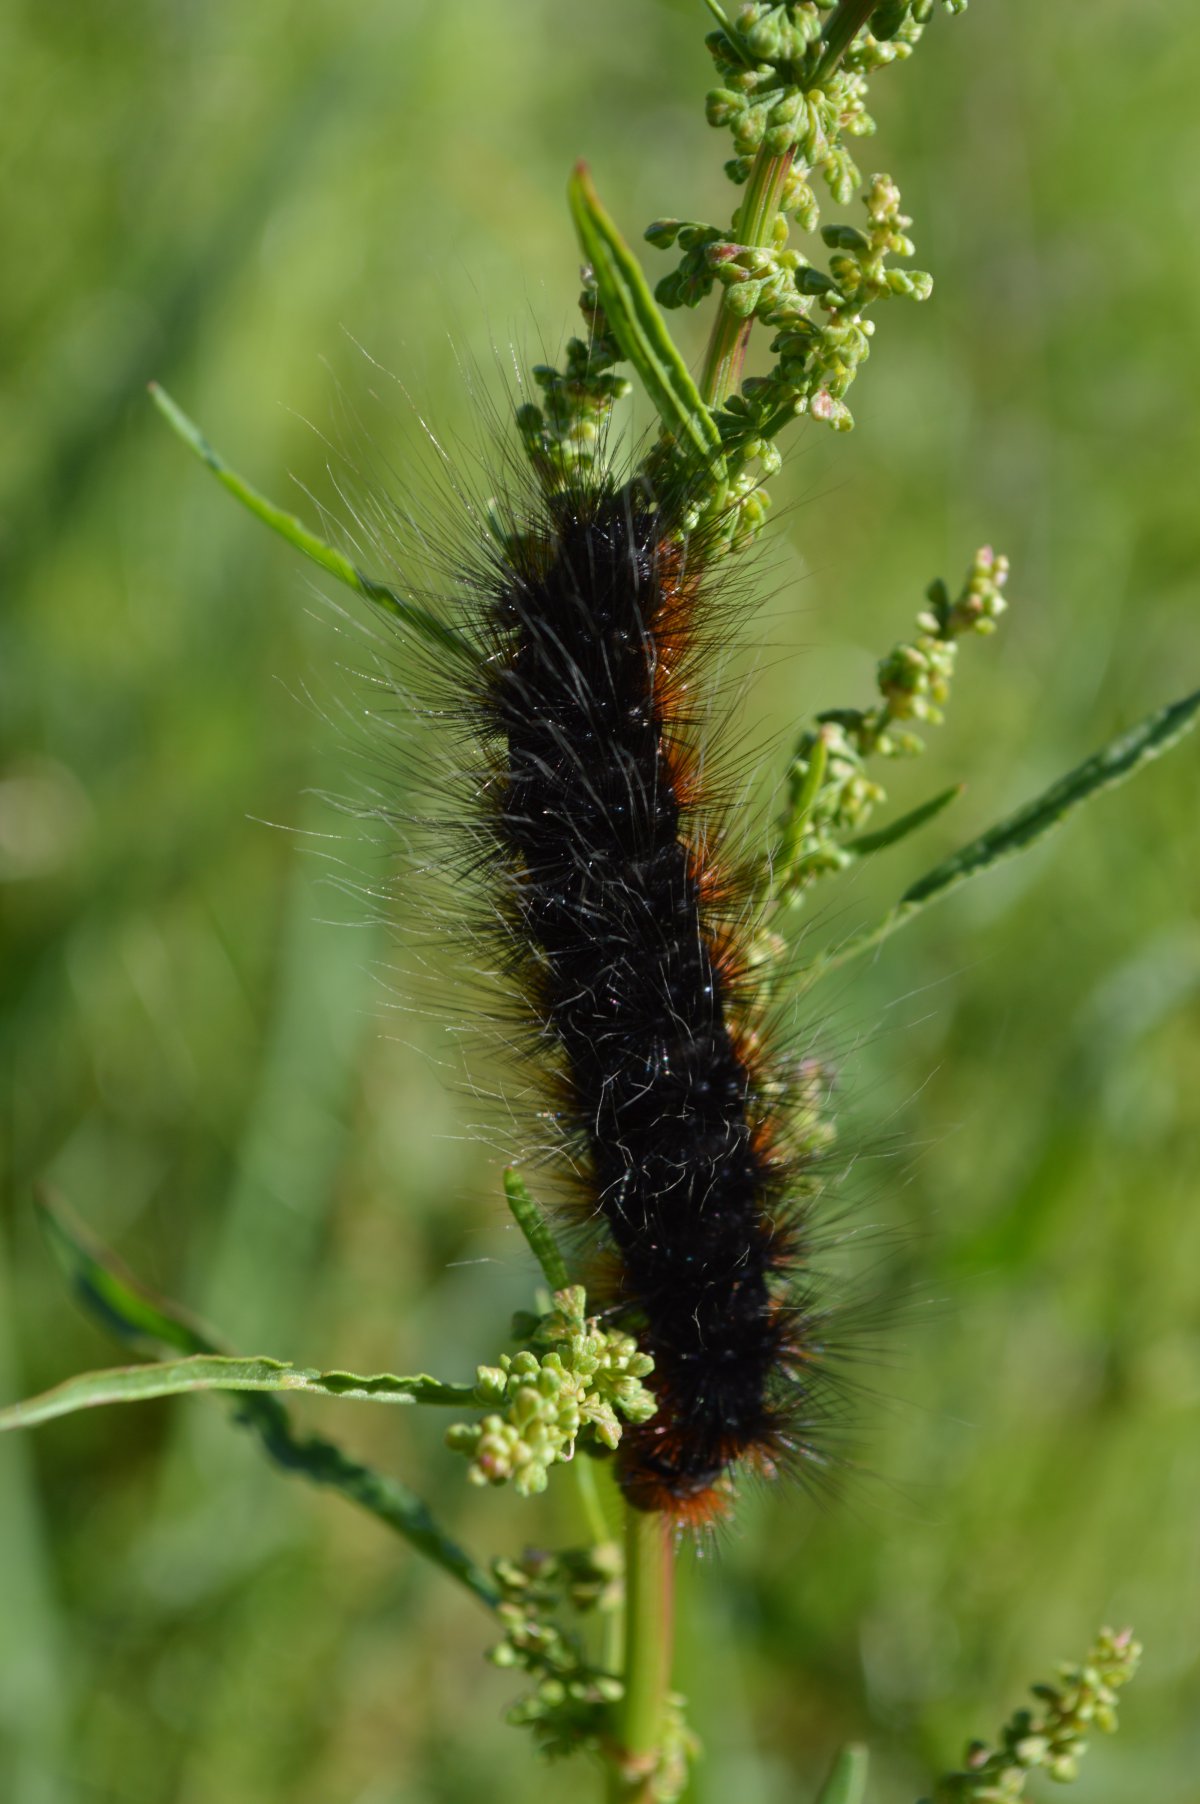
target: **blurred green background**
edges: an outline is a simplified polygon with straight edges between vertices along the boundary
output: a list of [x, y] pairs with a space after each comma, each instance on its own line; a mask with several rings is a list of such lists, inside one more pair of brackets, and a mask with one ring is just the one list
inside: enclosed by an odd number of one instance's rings
[[[289, 475], [336, 511], [325, 435], [359, 455], [349, 414], [370, 411], [371, 463], [430, 469], [413, 408], [451, 441], [473, 429], [464, 373], [559, 346], [578, 284], [562, 185], [581, 153], [630, 236], [654, 214], [723, 215], [722, 142], [702, 124], [707, 16], [697, 0], [380, 4], [375, 0], [9, 0], [0, 15], [0, 560], [0, 904], [3, 926], [0, 1398], [19, 1396], [113, 1355], [62, 1292], [30, 1217], [33, 1186], [47, 1180], [146, 1278], [212, 1319], [241, 1347], [317, 1364], [463, 1375], [495, 1352], [532, 1275], [500, 1202], [498, 1166], [445, 1050], [465, 1005], [412, 973], [404, 900], [373, 902], [404, 860], [323, 797], [405, 780], [362, 724], [372, 646], [317, 595], [306, 568], [223, 497], [147, 406], [144, 381], [157, 375], [251, 478], [286, 501]], [[688, 1574], [681, 1679], [709, 1748], [696, 1800], [802, 1801], [840, 1739], [863, 1735], [876, 1751], [873, 1804], [903, 1804], [1103, 1621], [1134, 1622], [1149, 1648], [1119, 1736], [1088, 1763], [1079, 1804], [1194, 1804], [1200, 1793], [1200, 925], [1195, 742], [1026, 859], [952, 899], [806, 1005], [844, 1056], [849, 1140], [885, 1149], [850, 1186], [873, 1236], [861, 1259], [901, 1311], [863, 1448], [867, 1471], [833, 1507], [781, 1487], [749, 1498], [734, 1531]], [[981, 0], [877, 86], [880, 135], [863, 160], [900, 180], [934, 299], [883, 315], [849, 438], [798, 431], [765, 577], [749, 718], [778, 766], [790, 722], [869, 695], [874, 659], [908, 630], [924, 584], [991, 539], [1013, 556], [1012, 610], [997, 639], [965, 648], [948, 727], [892, 787], [897, 806], [965, 776], [969, 792], [928, 834], [825, 897], [821, 933], [869, 919], [929, 862], [1151, 708], [1200, 683], [1200, 113], [1200, 23], [1167, 0]], [[0, 1797], [10, 1804], [494, 1804], [594, 1796], [593, 1774], [541, 1768], [501, 1716], [515, 1682], [482, 1662], [488, 1622], [371, 1520], [268, 1471], [219, 1405], [200, 1401], [77, 1417], [0, 1445]], [[575, 1533], [569, 1484], [538, 1505], [476, 1494], [419, 1411], [309, 1410], [356, 1451], [418, 1483], [468, 1545], [487, 1551]]]

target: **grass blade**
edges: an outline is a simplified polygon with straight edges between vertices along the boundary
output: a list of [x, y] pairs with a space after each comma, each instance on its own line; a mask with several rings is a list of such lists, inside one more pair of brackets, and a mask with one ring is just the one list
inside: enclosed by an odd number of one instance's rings
[[426, 641], [468, 663], [477, 663], [477, 654], [466, 639], [437, 616], [384, 583], [363, 573], [342, 553], [308, 529], [299, 518], [268, 500], [237, 474], [214, 449], [197, 426], [156, 382], [148, 385], [152, 400], [175, 432], [238, 501], [267, 526], [313, 562], [361, 596], [375, 604]]

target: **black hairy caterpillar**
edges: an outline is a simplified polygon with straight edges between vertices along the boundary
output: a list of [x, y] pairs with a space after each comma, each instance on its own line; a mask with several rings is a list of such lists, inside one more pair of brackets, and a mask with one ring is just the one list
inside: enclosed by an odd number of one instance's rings
[[593, 468], [539, 494], [517, 529], [492, 537], [464, 581], [485, 652], [462, 714], [481, 745], [482, 854], [472, 862], [487, 884], [509, 971], [535, 1027], [537, 1060], [574, 1173], [574, 1219], [602, 1227], [606, 1253], [589, 1287], [655, 1358], [656, 1415], [626, 1435], [619, 1454], [622, 1488], [631, 1503], [699, 1526], [723, 1513], [734, 1467], [771, 1471], [786, 1457], [824, 1458], [809, 1433], [826, 1411], [825, 1317], [803, 1276], [810, 1255], [809, 1208], [783, 1122], [788, 1090], [768, 1054], [769, 1037], [747, 961], [737, 879], [716, 855], [702, 791], [696, 712], [698, 646], [718, 559], [716, 534], [684, 528], [688, 499], [676, 483], [656, 493], [644, 477], [622, 482]]

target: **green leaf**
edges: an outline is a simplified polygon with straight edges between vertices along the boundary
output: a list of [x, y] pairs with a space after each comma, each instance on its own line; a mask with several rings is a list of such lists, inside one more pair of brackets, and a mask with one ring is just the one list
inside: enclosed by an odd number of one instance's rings
[[111, 1252], [102, 1248], [57, 1200], [42, 1192], [37, 1199], [37, 1212], [42, 1231], [77, 1300], [116, 1338], [135, 1350], [156, 1357], [165, 1347], [185, 1354], [218, 1354], [228, 1352], [211, 1333], [175, 1304], [158, 1298], [127, 1271]]
[[831, 1771], [814, 1804], [863, 1804], [869, 1765], [868, 1749], [860, 1744], [847, 1744], [839, 1753]]
[[813, 961], [812, 974], [819, 975], [843, 965], [880, 944], [935, 899], [1033, 845], [1061, 825], [1081, 805], [1134, 775], [1141, 767], [1175, 746], [1194, 726], [1200, 714], [1200, 689], [1157, 711], [1090, 757], [1036, 798], [964, 846], [908, 888], [884, 919]]
[[105, 1370], [79, 1375], [35, 1398], [0, 1409], [0, 1431], [31, 1426], [79, 1410], [102, 1405], [127, 1403], [197, 1391], [281, 1391], [404, 1404], [428, 1404], [471, 1407], [476, 1401], [473, 1385], [446, 1385], [424, 1374], [405, 1379], [386, 1374], [364, 1377], [349, 1373], [309, 1371], [261, 1356], [245, 1358], [197, 1355], [181, 1360]]
[[240, 477], [211, 446], [198, 427], [157, 383], [151, 383], [148, 389], [155, 404], [176, 433], [236, 499], [267, 526], [335, 578], [382, 609], [426, 641], [468, 663], [478, 663], [478, 655], [466, 639], [437, 616], [391, 587], [359, 570], [346, 556], [313, 533], [295, 516], [271, 502]]
[[1128, 779], [1143, 765], [1166, 752], [1192, 728], [1200, 711], [1200, 689], [1183, 699], [1154, 713], [1062, 778], [1031, 803], [1010, 815], [946, 860], [904, 892], [899, 907], [922, 905], [971, 877], [1029, 847], [1064, 822], [1075, 809], [1098, 794]]
[[510, 1209], [537, 1260], [551, 1290], [561, 1290], [570, 1283], [566, 1264], [541, 1211], [517, 1172], [511, 1168], [505, 1171], [503, 1181], [505, 1193]]
[[804, 827], [824, 783], [828, 760], [828, 741], [821, 731], [813, 738], [806, 762], [804, 776], [791, 799], [783, 820], [781, 841], [772, 863], [778, 867], [786, 886], [786, 879], [796, 858]]
[[[424, 1502], [404, 1484], [357, 1462], [322, 1437], [298, 1436], [279, 1397], [247, 1389], [243, 1378], [235, 1393], [236, 1421], [257, 1433], [269, 1458], [284, 1470], [338, 1491], [400, 1535], [417, 1551], [447, 1572], [492, 1610], [501, 1599], [486, 1571], [439, 1527]], [[194, 1355], [222, 1355], [217, 1337], [193, 1322], [177, 1304], [156, 1298], [75, 1223], [61, 1205], [44, 1197], [38, 1200], [41, 1224], [78, 1300], [117, 1338], [138, 1349], [168, 1347]], [[358, 1395], [377, 1382], [342, 1373], [317, 1374], [323, 1394]], [[269, 1359], [236, 1363], [255, 1366], [264, 1379], [293, 1370]], [[167, 1366], [135, 1368], [152, 1386]], [[52, 1398], [73, 1384], [88, 1383], [86, 1376], [48, 1394]], [[141, 1396], [165, 1393], [142, 1389]], [[273, 1384], [268, 1388], [308, 1388]], [[116, 1401], [95, 1396], [90, 1401]]]
[[814, 1804], [863, 1804], [868, 1774], [869, 1756], [867, 1748], [860, 1744], [847, 1744], [838, 1755], [831, 1771]]
[[401, 1535], [415, 1550], [451, 1575], [490, 1610], [497, 1610], [502, 1600], [488, 1573], [440, 1528], [424, 1501], [396, 1479], [381, 1474], [349, 1457], [333, 1444], [319, 1437], [296, 1438], [284, 1409], [275, 1397], [249, 1397], [243, 1419], [259, 1432], [269, 1457], [282, 1468], [339, 1492]]
[[966, 785], [959, 783], [939, 793], [882, 828], [856, 837], [844, 842], [843, 849], [857, 857], [865, 857], [889, 848], [932, 820], [964, 792]]
[[601, 203], [585, 165], [578, 164], [568, 184], [569, 203], [583, 254], [592, 268], [607, 321], [626, 359], [634, 368], [670, 436], [687, 447], [705, 469], [720, 474], [723, 464], [721, 441], [717, 426], [672, 338], [636, 260]]

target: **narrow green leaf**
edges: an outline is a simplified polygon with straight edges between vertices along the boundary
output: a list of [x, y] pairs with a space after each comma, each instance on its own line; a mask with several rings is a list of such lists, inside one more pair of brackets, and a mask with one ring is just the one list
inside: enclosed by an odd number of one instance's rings
[[860, 858], [875, 854], [897, 843], [932, 820], [964, 792], [966, 785], [959, 783], [939, 793], [882, 828], [853, 838], [844, 843], [843, 849]]
[[1143, 765], [1169, 749], [1192, 728], [1200, 711], [1200, 689], [1188, 696], [1155, 712], [1055, 783], [1038, 798], [1000, 822], [942, 863], [906, 891], [899, 907], [921, 905], [1006, 858], [1026, 849], [1061, 824], [1075, 809], [1094, 796], [1128, 779]]
[[248, 1358], [197, 1355], [182, 1360], [111, 1369], [79, 1375], [34, 1398], [0, 1409], [0, 1431], [33, 1426], [59, 1416], [101, 1405], [129, 1403], [197, 1391], [282, 1391], [392, 1403], [471, 1407], [476, 1401], [473, 1385], [446, 1385], [424, 1374], [405, 1379], [386, 1374], [365, 1377], [343, 1372], [324, 1373], [302, 1369], [261, 1356]]
[[269, 1457], [281, 1468], [339, 1492], [400, 1534], [412, 1547], [467, 1588], [487, 1609], [496, 1610], [502, 1600], [487, 1572], [440, 1528], [424, 1501], [396, 1479], [385, 1476], [349, 1457], [333, 1444], [319, 1437], [297, 1438], [285, 1410], [276, 1397], [246, 1395], [239, 1415], [259, 1433]]
[[782, 839], [776, 861], [785, 875], [790, 869], [800, 843], [804, 826], [823, 786], [828, 763], [828, 741], [823, 732], [819, 732], [813, 739], [807, 758], [804, 777], [785, 816]]
[[477, 663], [477, 654], [466, 639], [438, 617], [390, 586], [360, 571], [346, 556], [311, 531], [295, 516], [271, 502], [240, 477], [211, 446], [198, 427], [156, 382], [148, 385], [152, 400], [176, 433], [241, 504], [296, 549], [349, 588], [381, 608], [425, 640], [469, 663]]
[[847, 1744], [840, 1752], [828, 1777], [814, 1804], [864, 1804], [870, 1757], [867, 1748], [860, 1744]]
[[64, 1415], [100, 1405], [137, 1402], [197, 1390], [274, 1390], [283, 1388], [281, 1381], [287, 1369], [274, 1360], [255, 1358], [243, 1359], [200, 1356], [180, 1360], [83, 1373], [38, 1396], [0, 1409], [0, 1431], [31, 1427]]
[[511, 1168], [505, 1171], [503, 1181], [505, 1193], [510, 1209], [537, 1260], [551, 1290], [556, 1291], [565, 1288], [570, 1282], [566, 1264], [541, 1211], [517, 1172]]
[[600, 201], [585, 165], [579, 164], [573, 173], [568, 186], [569, 202], [581, 248], [592, 269], [607, 320], [622, 351], [635, 370], [659, 414], [666, 432], [689, 448], [705, 468], [720, 473], [723, 459], [718, 428], [671, 336], [638, 263]]
[[1190, 731], [1200, 716], [1200, 689], [1154, 713], [1075, 768], [1035, 799], [961, 848], [908, 888], [893, 909], [880, 921], [814, 961], [812, 972], [815, 976], [840, 967], [882, 943], [922, 909], [957, 886], [1031, 846], [1059, 826], [1082, 804], [1131, 777], [1144, 765], [1170, 749]]
[[[268, 1457], [281, 1468], [338, 1491], [406, 1539], [413, 1548], [451, 1575], [489, 1608], [495, 1609], [501, 1599], [486, 1572], [438, 1526], [424, 1502], [403, 1484], [352, 1459], [322, 1437], [298, 1437], [278, 1396], [247, 1390], [243, 1382], [234, 1396], [236, 1421], [258, 1433]], [[43, 1196], [38, 1202], [41, 1224], [78, 1300], [117, 1338], [140, 1350], [157, 1350], [164, 1346], [189, 1354], [220, 1355], [223, 1350], [215, 1335], [195, 1324], [177, 1304], [156, 1298], [75, 1223], [61, 1205]], [[323, 1380], [324, 1394], [362, 1395], [351, 1387], [375, 1384], [343, 1373], [313, 1374]], [[272, 1361], [249, 1362], [276, 1372], [289, 1370]], [[151, 1376], [164, 1367], [137, 1368]]]
[[134, 1350], [156, 1357], [165, 1347], [184, 1354], [219, 1354], [227, 1352], [213, 1335], [175, 1304], [159, 1298], [127, 1272], [111, 1252], [102, 1248], [56, 1199], [43, 1192], [37, 1199], [37, 1214], [43, 1233], [77, 1300], [117, 1339]]

